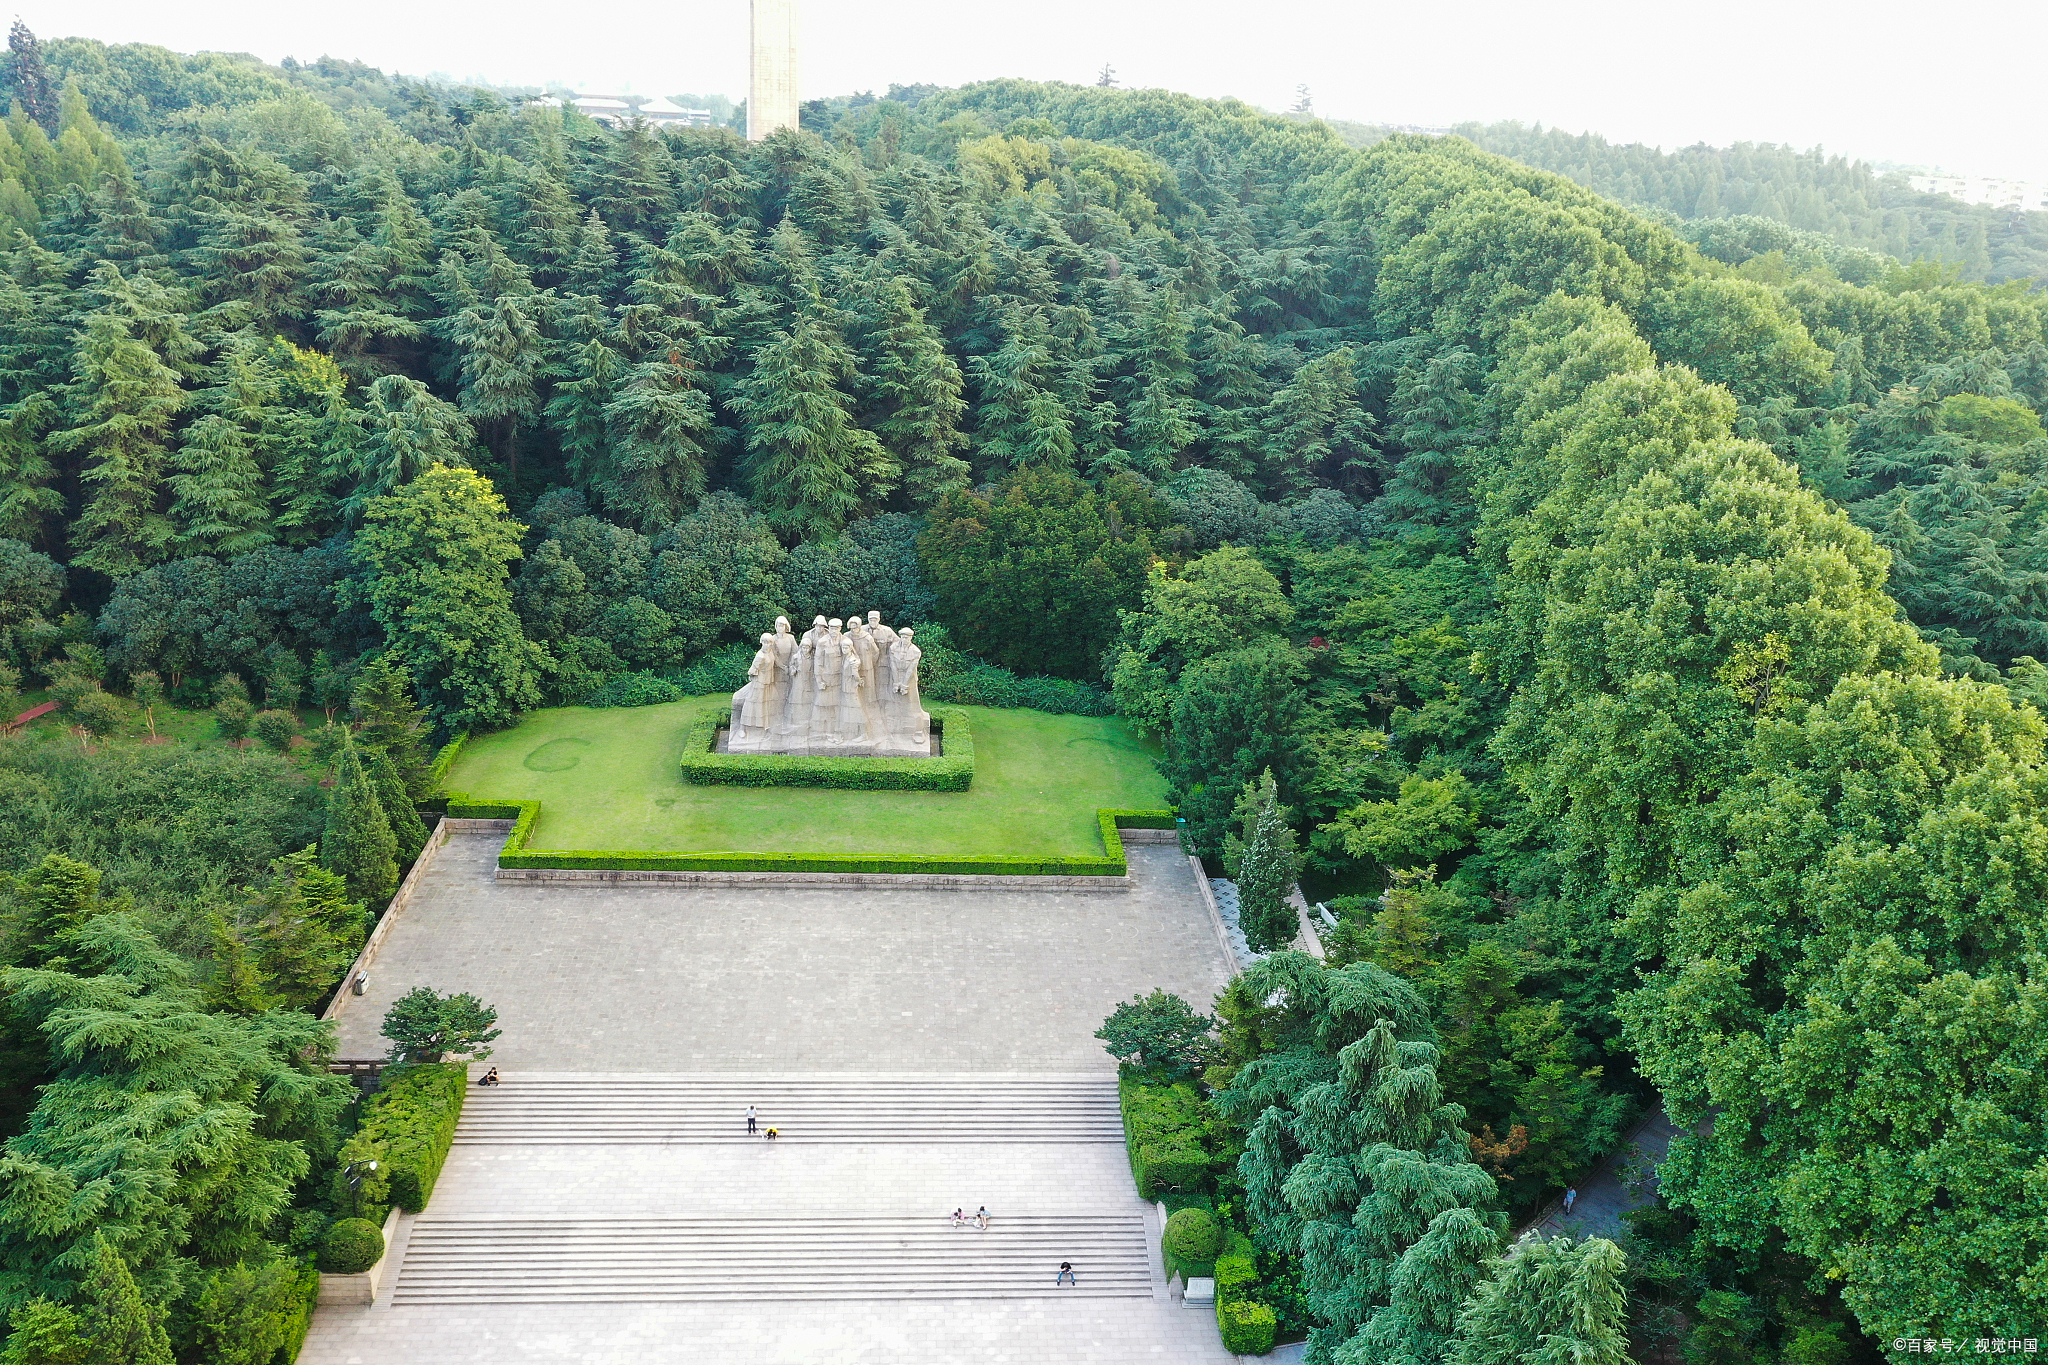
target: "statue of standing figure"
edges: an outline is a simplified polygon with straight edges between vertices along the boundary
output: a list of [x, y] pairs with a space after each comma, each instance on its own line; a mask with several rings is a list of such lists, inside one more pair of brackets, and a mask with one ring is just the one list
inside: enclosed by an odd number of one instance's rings
[[880, 611], [868, 611], [865, 621], [855, 612], [843, 620], [818, 616], [800, 639], [792, 634], [787, 618], [777, 617], [774, 632], [761, 634], [759, 648], [749, 667], [747, 684], [734, 694], [727, 752], [862, 756], [923, 756], [932, 753], [931, 722], [920, 701], [918, 672], [921, 655], [910, 629], [896, 631], [882, 623]]

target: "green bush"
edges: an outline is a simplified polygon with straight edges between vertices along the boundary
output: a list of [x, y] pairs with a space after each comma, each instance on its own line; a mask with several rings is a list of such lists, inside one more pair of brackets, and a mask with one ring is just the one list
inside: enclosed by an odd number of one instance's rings
[[922, 650], [921, 693], [929, 700], [959, 704], [1030, 709], [1053, 714], [1104, 716], [1115, 714], [1114, 702], [1105, 689], [1095, 684], [1035, 675], [1022, 676], [955, 649], [950, 642], [950, 633], [937, 624], [927, 623], [914, 625], [916, 642]]
[[1237, 1252], [1217, 1256], [1214, 1266], [1217, 1301], [1242, 1299], [1248, 1296], [1250, 1286], [1257, 1283], [1257, 1265], [1253, 1256]]
[[687, 694], [673, 683], [650, 673], [618, 673], [583, 698], [582, 705], [595, 708], [635, 707], [662, 704], [683, 700]]
[[322, 1272], [340, 1274], [355, 1274], [367, 1271], [381, 1259], [386, 1248], [380, 1229], [375, 1223], [363, 1218], [346, 1218], [336, 1222], [329, 1228], [320, 1245], [317, 1264]]
[[684, 782], [700, 785], [801, 786], [849, 789], [963, 791], [970, 789], [975, 765], [971, 730], [964, 712], [943, 708], [933, 712], [934, 733], [941, 737], [942, 756], [934, 758], [902, 757], [839, 757], [796, 755], [722, 754], [714, 751], [721, 714], [710, 714], [693, 726], [685, 742], [681, 771]]
[[1208, 1153], [1203, 1148], [1183, 1143], [1148, 1143], [1139, 1149], [1134, 1169], [1141, 1196], [1150, 1199], [1172, 1190], [1187, 1190], [1206, 1179], [1211, 1163]]
[[1216, 1160], [1210, 1149], [1207, 1107], [1190, 1083], [1157, 1084], [1128, 1075], [1119, 1078], [1119, 1095], [1130, 1163], [1140, 1196], [1155, 1200], [1174, 1186], [1186, 1191], [1205, 1179]]
[[1197, 1208], [1183, 1208], [1168, 1218], [1162, 1239], [1162, 1254], [1166, 1276], [1170, 1278], [1177, 1272], [1184, 1278], [1212, 1274], [1218, 1253], [1222, 1246], [1222, 1229], [1209, 1211]]
[[1225, 1349], [1237, 1355], [1262, 1355], [1270, 1353], [1273, 1347], [1276, 1328], [1276, 1316], [1273, 1309], [1264, 1304], [1245, 1300], [1226, 1302], [1219, 1296], [1216, 1307], [1220, 1335]]
[[467, 1066], [458, 1062], [397, 1067], [386, 1071], [382, 1087], [367, 1102], [360, 1128], [342, 1148], [336, 1188], [338, 1202], [347, 1207], [353, 1197], [345, 1185], [345, 1173], [348, 1164], [376, 1160], [379, 1168], [363, 1180], [359, 1198], [367, 1214], [370, 1207], [394, 1203], [412, 1213], [425, 1208], [449, 1149], [467, 1090]]
[[466, 731], [458, 734], [440, 749], [429, 770], [429, 775], [433, 788], [437, 791], [441, 790], [448, 773], [459, 755], [469, 736]]
[[662, 675], [684, 696], [697, 696], [736, 692], [747, 683], [749, 668], [757, 646], [744, 642], [736, 642], [709, 652], [681, 671]]

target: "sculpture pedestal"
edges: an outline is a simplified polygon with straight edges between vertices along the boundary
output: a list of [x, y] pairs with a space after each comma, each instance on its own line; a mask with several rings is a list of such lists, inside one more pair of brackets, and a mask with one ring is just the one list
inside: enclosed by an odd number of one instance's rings
[[765, 730], [732, 728], [721, 731], [716, 751], [724, 753], [824, 757], [937, 757], [939, 750], [927, 714], [925, 735], [922, 742], [910, 735], [891, 735], [876, 743], [816, 744], [795, 741], [792, 737], [778, 737]]

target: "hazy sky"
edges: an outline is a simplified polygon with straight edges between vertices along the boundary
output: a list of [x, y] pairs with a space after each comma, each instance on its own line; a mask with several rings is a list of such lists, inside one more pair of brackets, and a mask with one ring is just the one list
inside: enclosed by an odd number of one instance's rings
[[[1109, 61], [1123, 82], [1287, 107], [1297, 83], [1310, 85], [1318, 112], [1336, 118], [1429, 125], [1512, 118], [1666, 146], [1752, 140], [1814, 145], [1862, 157], [2048, 180], [2041, 93], [2048, 6], [2037, 0], [1991, 0], [1912, 10], [1809, 0], [1727, 0], [1709, 7], [1598, 0], [1373, 4], [1344, 0], [1180, 0], [1037, 0], [1006, 5], [943, 0], [810, 0], [802, 9], [801, 79], [806, 98], [920, 81], [949, 85], [1002, 76], [1087, 82]], [[245, 0], [20, 0], [19, 12], [38, 34], [249, 52], [269, 60], [330, 54], [413, 75], [437, 71], [513, 84], [559, 81], [585, 89], [745, 95], [747, 10], [744, 0], [450, 3], [446, 0], [350, 0], [342, 5]]]

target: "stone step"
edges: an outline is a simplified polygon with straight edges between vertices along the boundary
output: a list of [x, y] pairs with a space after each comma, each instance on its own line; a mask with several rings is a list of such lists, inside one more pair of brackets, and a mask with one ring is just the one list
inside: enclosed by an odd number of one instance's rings
[[743, 1113], [749, 1103], [757, 1108], [760, 1129], [775, 1126], [782, 1141], [854, 1143], [1104, 1143], [1124, 1140], [1114, 1081], [1092, 1077], [796, 1075], [792, 1076], [507, 1074], [499, 1087], [472, 1087], [455, 1140], [460, 1145], [732, 1143], [761, 1140], [745, 1133]]
[[[941, 1216], [836, 1215], [809, 1217], [565, 1219], [421, 1219], [414, 1224], [394, 1292], [395, 1304], [866, 1299], [1026, 1298], [1056, 1296], [1150, 1298], [1150, 1242], [1142, 1212], [1126, 1213], [1004, 1213], [986, 1229], [953, 1226]], [[1074, 1287], [1054, 1284], [1058, 1264], [1072, 1261], [1082, 1282]]]

